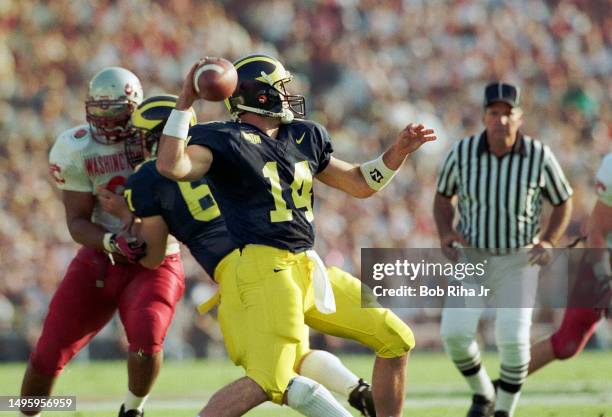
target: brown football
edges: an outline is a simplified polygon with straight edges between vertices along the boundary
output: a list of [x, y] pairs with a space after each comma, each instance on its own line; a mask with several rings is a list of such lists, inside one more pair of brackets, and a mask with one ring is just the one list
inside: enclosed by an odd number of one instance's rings
[[194, 87], [200, 98], [210, 101], [221, 101], [233, 94], [237, 84], [237, 73], [232, 63], [223, 58], [213, 57], [205, 57], [200, 65], [194, 73]]

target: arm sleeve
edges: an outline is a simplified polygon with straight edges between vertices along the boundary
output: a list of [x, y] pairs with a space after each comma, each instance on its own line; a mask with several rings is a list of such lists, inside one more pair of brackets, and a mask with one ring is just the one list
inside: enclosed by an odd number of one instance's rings
[[544, 191], [543, 195], [549, 200], [552, 205], [557, 206], [568, 200], [572, 196], [573, 191], [560, 166], [549, 147], [545, 145], [544, 149], [543, 168], [542, 166], [544, 181], [543, 189]]
[[157, 195], [156, 190], [155, 177], [150, 169], [142, 169], [148, 167], [143, 167], [129, 177], [124, 190], [124, 196], [129, 209], [138, 217], [142, 218], [161, 215], [161, 208], [155, 196]]
[[51, 150], [49, 155], [50, 173], [57, 187], [62, 190], [82, 192], [93, 192], [94, 188], [92, 182], [83, 169], [83, 162], [82, 158], [78, 152], [72, 152], [65, 142], [65, 138], [60, 137], [55, 143]]
[[599, 200], [603, 203], [608, 206], [612, 206], [612, 153], [608, 153], [604, 158], [597, 172], [596, 177], [596, 192]]
[[456, 193], [458, 178], [457, 151], [457, 146], [453, 146], [441, 167], [438, 178], [437, 185], [437, 192], [442, 195], [450, 198]]
[[190, 146], [197, 145], [204, 146], [212, 152], [213, 156], [213, 160], [210, 168], [209, 173], [214, 175], [214, 172], [220, 172], [226, 167], [228, 159], [231, 154], [228, 148], [232, 147], [232, 140], [231, 135], [225, 134], [219, 130], [215, 130], [216, 124], [209, 124], [197, 125], [191, 128], [189, 132], [190, 138], [187, 145]]
[[333, 152], [333, 148], [329, 134], [323, 126], [319, 126], [320, 138], [321, 138], [320, 142], [319, 151], [318, 164], [315, 175], [319, 173], [325, 169], [329, 163], [331, 156]]

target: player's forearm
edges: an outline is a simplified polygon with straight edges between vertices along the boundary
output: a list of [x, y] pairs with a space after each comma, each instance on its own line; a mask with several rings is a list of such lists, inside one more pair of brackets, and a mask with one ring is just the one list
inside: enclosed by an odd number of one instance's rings
[[104, 236], [107, 231], [103, 228], [87, 219], [81, 218], [75, 218], [68, 221], [68, 229], [74, 241], [84, 246], [98, 250], [104, 250], [103, 240]]
[[147, 251], [145, 256], [139, 260], [140, 264], [150, 269], [155, 269], [162, 263], [165, 257], [169, 234], [167, 225], [161, 216], [153, 216], [140, 219], [133, 228], [133, 232], [136, 236], [147, 244]]
[[400, 148], [397, 144], [393, 144], [384, 152], [383, 157], [383, 161], [386, 166], [390, 169], [395, 171], [399, 169], [405, 160], [409, 153], [404, 149]]
[[572, 201], [571, 198], [559, 205], [554, 207], [552, 211], [550, 220], [545, 231], [542, 235], [540, 240], [550, 242], [554, 246], [556, 246], [565, 232], [571, 218], [572, 206]]
[[345, 192], [354, 197], [359, 198], [367, 198], [375, 194], [377, 190], [372, 189], [368, 184], [363, 176], [359, 166], [353, 166], [347, 173], [348, 180], [343, 184]]
[[370, 187], [364, 178], [359, 165], [351, 164], [345, 161], [332, 157], [327, 167], [315, 177], [327, 185], [345, 192], [350, 195], [357, 198], [366, 198], [377, 192]]
[[364, 163], [360, 165], [352, 165], [344, 171], [344, 177], [339, 185], [344, 191], [356, 198], [367, 198], [382, 190], [392, 179], [401, 165], [405, 157], [402, 159], [395, 156], [390, 156], [387, 158], [393, 162], [389, 164], [385, 162], [385, 156], [389, 154], [387, 152], [375, 160]]
[[156, 165], [158, 170], [163, 176], [176, 181], [180, 181], [185, 180], [192, 170], [192, 165], [189, 157], [186, 153], [186, 145], [188, 138], [190, 124], [194, 114], [188, 110], [182, 110], [185, 101], [181, 99], [176, 108], [172, 110], [161, 135]]
[[175, 181], [179, 181], [184, 179], [188, 175], [191, 170], [191, 164], [189, 159], [185, 152], [185, 141], [171, 136], [162, 135], [160, 141], [160, 146], [156, 163], [157, 170], [164, 176]]
[[152, 254], [150, 253], [150, 249], [147, 249], [147, 255], [140, 260], [139, 263], [146, 268], [151, 269], [157, 269], [162, 263], [165, 257], [165, 253], [160, 256], [159, 254]]
[[454, 208], [452, 204], [451, 198], [445, 197], [438, 193], [436, 193], [434, 200], [434, 206], [433, 208], [435, 223], [440, 237], [453, 233], [453, 229], [452, 225], [454, 216]]
[[340, 190], [356, 198], [366, 198], [374, 194], [376, 191], [370, 188], [361, 173], [359, 166], [354, 166], [349, 170], [344, 172], [342, 176], [333, 177], [324, 175], [319, 175], [316, 177], [327, 185]]

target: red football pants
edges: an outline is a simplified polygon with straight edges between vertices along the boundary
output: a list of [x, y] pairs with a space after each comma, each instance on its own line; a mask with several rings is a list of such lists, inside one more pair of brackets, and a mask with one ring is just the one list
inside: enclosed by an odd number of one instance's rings
[[601, 285], [594, 273], [591, 265], [583, 258], [579, 266], [577, 278], [571, 293], [569, 304], [565, 311], [562, 323], [559, 329], [552, 335], [551, 340], [554, 354], [557, 359], [567, 359], [582, 351], [595, 330], [598, 322], [604, 315], [604, 309], [600, 307], [607, 304], [609, 294], [606, 288]]
[[[138, 264], [120, 264], [112, 265], [107, 255], [89, 248], [82, 247], [69, 265], [66, 275], [60, 284], [51, 301], [40, 338], [32, 355], [30, 361], [34, 369], [46, 375], [58, 375], [69, 361], [110, 321], [117, 309], [126, 332], [130, 351], [150, 355], [162, 350], [163, 342], [174, 313], [176, 305], [184, 291], [184, 273], [179, 254], [168, 255], [158, 269], [150, 270]], [[95, 284], [100, 281], [104, 282], [102, 289]]]
[[551, 337], [551, 341], [555, 357], [558, 359], [567, 359], [582, 351], [584, 347], [596, 329], [597, 323], [603, 315], [601, 309], [589, 308], [572, 308], [568, 307], [565, 311], [562, 323], [560, 327]]

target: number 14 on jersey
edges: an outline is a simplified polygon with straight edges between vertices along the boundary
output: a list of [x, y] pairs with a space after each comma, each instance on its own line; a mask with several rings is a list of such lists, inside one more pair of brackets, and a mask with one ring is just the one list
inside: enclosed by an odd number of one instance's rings
[[[312, 222], [314, 218], [312, 207], [312, 184], [313, 180], [308, 161], [302, 161], [295, 164], [294, 169], [294, 179], [291, 185], [293, 203], [296, 209], [306, 208], [304, 215], [308, 221]], [[271, 222], [278, 222], [293, 221], [293, 215], [292, 210], [287, 207], [287, 203], [283, 198], [278, 169], [277, 162], [271, 161], [266, 163], [262, 170], [264, 177], [269, 179], [271, 187], [271, 191], [274, 201], [275, 209], [270, 211], [270, 218]]]

